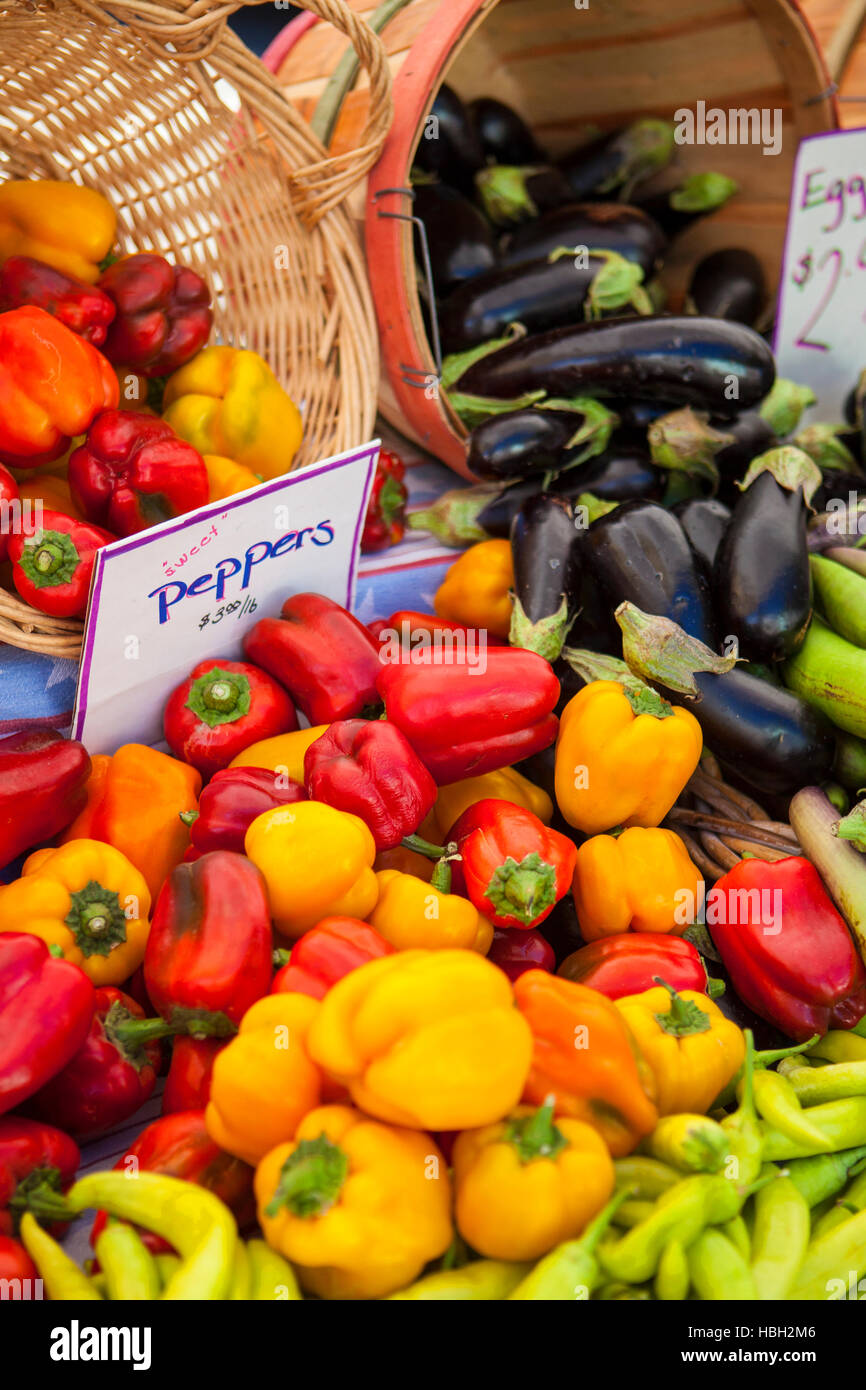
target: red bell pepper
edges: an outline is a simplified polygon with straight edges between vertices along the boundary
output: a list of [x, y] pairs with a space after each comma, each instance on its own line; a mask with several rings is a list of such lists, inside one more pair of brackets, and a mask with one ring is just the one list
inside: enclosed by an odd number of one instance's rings
[[449, 653], [457, 659], [446, 663], [395, 662], [383, 666], [377, 684], [389, 721], [399, 727], [438, 784], [443, 785], [510, 765], [546, 748], [557, 738], [558, 720], [552, 711], [559, 697], [559, 682], [548, 662], [530, 650], [492, 646], [472, 656], [466, 651]]
[[[656, 977], [660, 977], [676, 991], [708, 992], [709, 981], [701, 956], [693, 944], [683, 938], [671, 935], [627, 933], [598, 939], [573, 952], [563, 960], [556, 973], [564, 977], [597, 990], [612, 1000], [653, 989]], [[713, 997], [721, 991], [716, 987], [720, 982], [713, 982]]]
[[[114, 1167], [131, 1175], [141, 1170], [164, 1173], [201, 1186], [214, 1193], [233, 1211], [241, 1231], [255, 1219], [255, 1204], [252, 1190], [253, 1168], [220, 1149], [210, 1138], [205, 1127], [203, 1110], [190, 1110], [161, 1117], [149, 1125], [140, 1133]], [[169, 1252], [172, 1246], [152, 1232], [141, 1232], [145, 1245], [155, 1253]], [[107, 1220], [107, 1213], [98, 1212], [89, 1238], [93, 1247]]]
[[772, 863], [747, 858], [723, 875], [708, 893], [705, 906], [707, 925], [737, 994], [752, 1011], [798, 1042], [831, 1029], [851, 1029], [866, 1012], [866, 973], [844, 921], [826, 891], [815, 867], [804, 857], [793, 856]]
[[[438, 641], [441, 648], [451, 645], [459, 652], [461, 639], [464, 651], [467, 644], [475, 644], [478, 632], [461, 623], [432, 614], [413, 610], [398, 610], [387, 619], [368, 624], [369, 629], [382, 647], [397, 641], [404, 652], [415, 653], [415, 659], [422, 664], [431, 664], [428, 658], [421, 659], [421, 654], [425, 649], [434, 650]], [[486, 645], [503, 646], [508, 645], [503, 639], [486, 632]], [[399, 659], [397, 655], [383, 650], [379, 655], [382, 662]]]
[[298, 728], [294, 707], [288, 695], [272, 677], [258, 667], [248, 663], [206, 660], [198, 664], [169, 697], [164, 710], [164, 732], [166, 741], [176, 757], [194, 766], [207, 777], [225, 768], [239, 753], [255, 742]]
[[90, 758], [81, 742], [64, 738], [58, 732], [46, 729], [14, 734], [0, 740], [0, 868], [4, 867], [24, 851], [50, 839], [68, 826], [84, 808], [87, 797], [86, 788], [91, 770]]
[[366, 513], [361, 542], [361, 552], [366, 553], [378, 551], [398, 543], [403, 537], [405, 530], [405, 511], [409, 493], [405, 484], [405, 465], [397, 455], [381, 448]]
[[570, 839], [547, 826], [529, 810], [504, 800], [487, 798], [473, 804], [458, 818], [447, 839], [457, 845], [458, 857], [453, 863], [455, 889], [463, 888], [478, 911], [499, 927], [533, 928], [544, 920], [570, 888], [576, 863], [576, 847]]
[[53, 1125], [14, 1115], [0, 1118], [0, 1233], [4, 1236], [16, 1235], [23, 1211], [30, 1211], [51, 1231], [64, 1231], [70, 1216], [59, 1197], [72, 1184], [81, 1159], [80, 1150], [74, 1140]]
[[272, 674], [289, 692], [312, 726], [352, 718], [380, 705], [375, 683], [380, 670], [378, 647], [369, 632], [352, 614], [329, 598], [309, 592], [292, 596], [282, 605], [280, 618], [262, 618], [244, 639], [245, 656]]
[[101, 1133], [135, 1114], [154, 1092], [160, 1061], [160, 1039], [171, 1034], [173, 1028], [161, 1018], [146, 1019], [143, 1009], [128, 995], [113, 986], [96, 988], [96, 1007], [87, 1038], [73, 1058], [27, 1102], [28, 1113], [60, 1126], [77, 1137], [88, 1137]]
[[96, 552], [117, 537], [99, 526], [71, 518], [61, 513], [44, 509], [38, 526], [35, 515], [22, 523], [19, 533], [8, 539], [8, 550], [14, 584], [22, 599], [40, 611], [56, 617], [81, 617], [86, 611]]
[[555, 952], [540, 932], [533, 930], [518, 930], [511, 928], [495, 929], [492, 943], [486, 957], [513, 980], [527, 970], [540, 969], [552, 973], [555, 966]]
[[21, 524], [21, 516], [18, 485], [9, 470], [0, 463], [0, 562], [6, 557], [9, 538], [16, 533]]
[[18, 1287], [21, 1298], [41, 1298], [42, 1285], [36, 1267], [20, 1242], [9, 1236], [0, 1235], [0, 1283], [5, 1287]]
[[275, 974], [270, 992], [300, 992], [319, 999], [324, 998], [330, 988], [347, 974], [370, 961], [392, 953], [394, 948], [368, 924], [356, 918], [334, 916], [326, 918], [302, 935], [293, 946], [288, 960]]
[[[271, 981], [272, 933], [268, 901], [263, 877], [252, 861], [228, 851], [215, 851], [192, 863], [180, 864], [172, 872], [158, 895], [144, 959], [145, 985], [156, 1010], [169, 1022], [185, 1022], [184, 1031], [220, 1036], [229, 1034], [251, 1004], [269, 992]], [[229, 1021], [224, 1031], [218, 1028]]]
[[98, 287], [72, 277], [39, 260], [25, 256], [11, 256], [0, 266], [0, 312], [29, 304], [41, 308], [96, 348], [101, 348], [116, 312], [114, 302]]
[[42, 939], [30, 933], [0, 933], [0, 1114], [5, 1113], [36, 1092], [74, 1056], [87, 1036], [95, 1006], [95, 994], [92, 983], [78, 966], [54, 957]]
[[310, 798], [356, 815], [366, 823], [379, 851], [397, 846], [405, 836], [415, 831], [431, 810], [438, 794], [436, 784], [399, 729], [386, 721], [354, 719], [336, 722], [306, 750], [304, 761], [305, 785]]
[[305, 788], [285, 777], [276, 775], [272, 770], [252, 767], [229, 768], [215, 773], [200, 795], [197, 812], [184, 813], [181, 818], [189, 825], [194, 858], [212, 850], [227, 850], [243, 854], [246, 830], [255, 818], [272, 808], [308, 799]]
[[172, 265], [162, 256], [151, 253], [137, 253], [118, 259], [104, 271], [97, 284], [116, 306], [116, 314], [105, 343], [104, 353], [112, 363], [128, 367], [149, 378], [174, 372], [203, 348], [209, 336], [212, 323], [209, 288], [204, 279], [189, 267]]
[[199, 1038], [181, 1035], [176, 1038], [172, 1050], [172, 1056], [163, 1093], [161, 1110], [163, 1115], [194, 1109], [204, 1109], [210, 1097], [213, 1066], [216, 1056], [229, 1041], [215, 1038]]
[[179, 516], [207, 503], [209, 495], [208, 477], [203, 458], [191, 445], [178, 437], [166, 421], [137, 412], [105, 409], [96, 417], [83, 442], [69, 458], [68, 477], [73, 499], [89, 520], [106, 527], [119, 536], [129, 536], [165, 520]]

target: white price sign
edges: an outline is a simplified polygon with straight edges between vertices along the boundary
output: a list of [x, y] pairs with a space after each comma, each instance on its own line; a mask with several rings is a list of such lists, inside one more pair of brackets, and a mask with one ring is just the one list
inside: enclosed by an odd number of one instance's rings
[[104, 547], [96, 554], [73, 721], [73, 737], [83, 741], [91, 753], [111, 753], [126, 742], [158, 743], [163, 739], [162, 712], [167, 697], [197, 663], [207, 659], [243, 660], [243, 637], [262, 616], [276, 616], [283, 601], [292, 594], [313, 590], [351, 608], [363, 520], [379, 453], [378, 440], [334, 458], [258, 486]]
[[842, 420], [844, 403], [866, 362], [866, 128], [805, 138], [800, 144], [794, 169], [786, 242], [781, 276], [775, 342], [778, 374], [811, 387], [818, 399], [806, 419], [835, 423]]

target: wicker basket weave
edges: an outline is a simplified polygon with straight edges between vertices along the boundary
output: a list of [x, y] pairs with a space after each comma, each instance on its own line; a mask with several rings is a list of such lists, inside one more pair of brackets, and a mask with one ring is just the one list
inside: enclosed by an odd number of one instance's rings
[[[265, 357], [303, 412], [304, 438], [295, 466], [326, 457], [370, 436], [374, 422], [378, 381], [377, 332], [363, 258], [343, 199], [376, 160], [391, 120], [390, 77], [380, 41], [342, 0], [304, 0], [303, 6], [348, 35], [366, 72], [373, 97], [359, 147], [331, 158], [261, 64], [226, 25], [244, 0], [0, 0], [0, 178], [65, 178], [98, 188], [118, 211], [122, 250], [155, 250], [198, 269], [214, 291], [214, 339], [253, 349]], [[82, 624], [46, 618], [0, 588], [0, 641], [54, 655], [78, 655]]]

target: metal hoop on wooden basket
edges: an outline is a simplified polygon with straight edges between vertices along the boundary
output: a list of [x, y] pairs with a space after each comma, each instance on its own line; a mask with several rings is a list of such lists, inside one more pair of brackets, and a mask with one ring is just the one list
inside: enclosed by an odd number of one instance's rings
[[[391, 78], [379, 39], [343, 0], [302, 0], [301, 4], [348, 36], [370, 81], [370, 115], [357, 149], [331, 157], [263, 66], [228, 27], [227, 20], [241, 5], [255, 0], [0, 0], [0, 78], [5, 96], [0, 111], [0, 178], [64, 178], [96, 187], [118, 211], [120, 248], [127, 251], [151, 249], [193, 266], [209, 281], [214, 297], [214, 338], [261, 352], [302, 410], [305, 436], [295, 466], [325, 457], [368, 438], [374, 426], [378, 380], [377, 330], [362, 252], [343, 199], [377, 159], [391, 120]], [[0, 605], [0, 640], [57, 656], [59, 636], [71, 637], [75, 629], [27, 609], [22, 618], [5, 594]]]

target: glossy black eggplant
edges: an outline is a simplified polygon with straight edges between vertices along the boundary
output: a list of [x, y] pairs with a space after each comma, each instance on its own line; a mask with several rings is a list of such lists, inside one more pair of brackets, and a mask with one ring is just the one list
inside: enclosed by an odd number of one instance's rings
[[720, 473], [724, 477], [741, 478], [754, 458], [764, 453], [776, 444], [777, 438], [770, 425], [765, 421], [757, 410], [746, 410], [730, 418], [711, 418], [710, 425], [733, 436], [733, 442], [723, 447], [715, 456], [715, 461]]
[[437, 175], [440, 179], [470, 196], [474, 196], [474, 176], [485, 164], [482, 147], [463, 102], [451, 88], [443, 84], [438, 91], [413, 158], [413, 166]]
[[697, 313], [749, 325], [755, 322], [766, 300], [766, 286], [761, 264], [751, 252], [737, 248], [718, 250], [703, 258], [694, 270], [687, 294]]
[[[594, 522], [584, 534], [582, 562], [585, 573], [605, 601], [611, 617], [620, 603], [628, 601], [647, 613], [670, 619], [705, 644], [715, 649], [715, 632], [710, 587], [678, 519], [657, 503], [637, 500], [622, 503], [616, 510]], [[591, 645], [571, 638], [571, 645]]]
[[473, 429], [468, 438], [467, 465], [477, 477], [487, 480], [508, 481], [531, 476], [539, 477], [560, 467], [566, 447], [580, 426], [582, 418], [579, 412], [528, 408], [492, 416]]
[[812, 499], [812, 507], [817, 514], [827, 510], [828, 505], [831, 501], [848, 505], [849, 501], [866, 496], [866, 475], [843, 472], [834, 470], [825, 474], [822, 484], [816, 491]]
[[575, 198], [585, 198], [595, 193], [607, 193], [621, 188], [626, 189], [665, 166], [674, 154], [674, 129], [672, 123], [646, 116], [614, 134], [603, 135], [571, 151], [557, 162], [570, 184]]
[[572, 469], [567, 468], [568, 453], [562, 465], [564, 469], [551, 482], [549, 491], [575, 498], [582, 492], [588, 492], [601, 500], [618, 502], [641, 498], [652, 500], [660, 498], [664, 490], [664, 478], [662, 473], [652, 465], [648, 452], [637, 444], [625, 443], [620, 445], [615, 438], [610, 448]]
[[570, 202], [572, 197], [570, 188], [563, 176], [555, 167], [544, 164], [517, 165], [511, 164], [495, 164], [478, 171], [474, 179], [477, 197], [487, 216], [494, 225], [505, 228], [535, 219]]
[[511, 324], [519, 322], [530, 334], [600, 316], [601, 312], [620, 313], [650, 307], [645, 290], [640, 286], [640, 273], [634, 266], [598, 255], [576, 258], [568, 252], [553, 259], [545, 257], [514, 267], [494, 267], [454, 290], [440, 307], [438, 321], [444, 351], [459, 352], [503, 336]]
[[547, 255], [562, 246], [612, 251], [640, 265], [648, 280], [659, 262], [667, 243], [665, 235], [654, 220], [638, 208], [622, 203], [602, 202], [598, 203], [570, 203], [514, 230], [504, 241], [500, 249], [500, 263], [504, 266], [518, 265]]
[[[460, 193], [445, 184], [417, 184], [414, 189], [413, 213], [424, 224], [429, 252], [434, 289], [437, 297], [443, 297], [468, 280], [492, 269], [496, 263], [496, 251], [488, 223], [477, 207]], [[420, 257], [420, 240], [416, 232], [416, 257]]]
[[[569, 398], [580, 395], [636, 396], [690, 405], [726, 417], [759, 402], [768, 392], [776, 376], [772, 350], [757, 333], [743, 325], [698, 317], [651, 316], [643, 318], [624, 318], [557, 329], [510, 343], [471, 364], [455, 385], [460, 396], [514, 400], [531, 391], [544, 390], [552, 397]], [[738, 400], [728, 399], [732, 379], [738, 383]]]
[[738, 190], [736, 182], [724, 174], [707, 171], [688, 176], [677, 187], [639, 199], [636, 204], [657, 222], [669, 239], [680, 234], [696, 221], [722, 207]]
[[542, 491], [525, 501], [513, 519], [510, 536], [514, 575], [514, 601], [510, 638], [511, 644], [534, 651], [552, 663], [558, 658], [577, 611], [579, 600], [581, 535], [576, 526], [573, 508], [568, 498]]
[[467, 107], [469, 116], [486, 158], [498, 164], [526, 165], [544, 162], [545, 157], [525, 121], [509, 106], [495, 98], [483, 97], [471, 102]]
[[717, 552], [732, 515], [731, 510], [715, 498], [693, 498], [678, 503], [672, 508], [692, 548], [702, 565], [709, 580], [713, 573]]
[[717, 553], [713, 582], [720, 631], [737, 639], [740, 656], [759, 663], [780, 660], [793, 654], [803, 642], [812, 611], [811, 579], [807, 543], [807, 510], [801, 486], [792, 491], [780, 485], [770, 472], [760, 472], [741, 496]]

